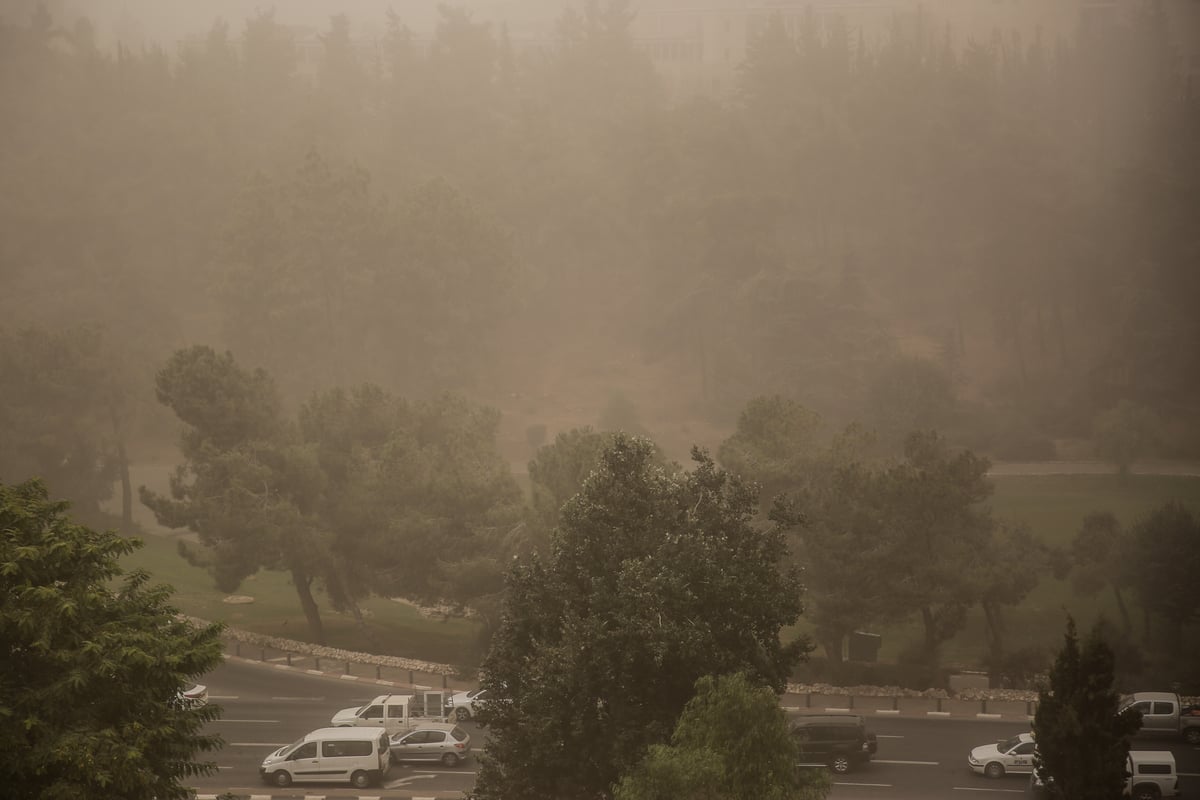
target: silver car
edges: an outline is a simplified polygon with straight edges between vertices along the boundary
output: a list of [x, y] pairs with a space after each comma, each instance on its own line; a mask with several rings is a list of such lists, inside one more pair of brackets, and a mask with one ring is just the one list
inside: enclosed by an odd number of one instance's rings
[[422, 724], [411, 731], [392, 735], [390, 739], [390, 747], [392, 759], [398, 761], [437, 761], [448, 767], [453, 767], [470, 755], [470, 736], [455, 724], [431, 722]]

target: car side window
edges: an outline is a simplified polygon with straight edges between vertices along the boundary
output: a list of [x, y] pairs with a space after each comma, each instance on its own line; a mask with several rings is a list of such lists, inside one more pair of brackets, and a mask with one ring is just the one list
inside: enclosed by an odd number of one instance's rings
[[339, 742], [322, 742], [322, 757], [338, 757], [343, 755]]
[[832, 739], [832, 730], [827, 726], [812, 726], [810, 729], [810, 739], [813, 741], [828, 741]]
[[1150, 701], [1140, 701], [1131, 706], [1144, 715], [1151, 713], [1151, 705]]
[[297, 748], [289, 758], [289, 760], [298, 760], [317, 757], [317, 742], [308, 742]]
[[443, 742], [446, 737], [445, 732], [441, 731], [428, 731], [427, 736], [426, 743], [436, 743]]
[[1153, 709], [1150, 713], [1157, 715], [1168, 715], [1174, 712], [1174, 707], [1172, 703], [1166, 702], [1153, 702]]
[[380, 705], [373, 705], [368, 707], [362, 712], [361, 716], [365, 718], [375, 718], [383, 716], [383, 707]]
[[421, 744], [427, 741], [427, 733], [423, 731], [419, 731], [413, 733], [401, 740], [401, 744], [408, 745], [417, 744]]
[[1137, 769], [1139, 774], [1152, 775], [1171, 775], [1171, 768], [1169, 764], [1139, 764]]
[[1034, 742], [1024, 742], [1017, 747], [1013, 752], [1014, 755], [1031, 755], [1034, 751], [1036, 746]]
[[393, 719], [402, 719], [404, 715], [404, 710], [403, 706], [397, 705], [389, 706], [387, 710], [387, 717]]

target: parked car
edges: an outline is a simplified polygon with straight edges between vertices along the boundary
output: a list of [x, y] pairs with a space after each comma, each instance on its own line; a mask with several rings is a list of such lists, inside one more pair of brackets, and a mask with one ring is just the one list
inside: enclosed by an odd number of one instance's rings
[[1000, 778], [1007, 774], [1025, 774], [1033, 772], [1034, 766], [1035, 743], [1032, 733], [1023, 733], [994, 744], [983, 745], [972, 749], [968, 757], [968, 765], [974, 772], [982, 774], [990, 778]]
[[1122, 699], [1121, 711], [1131, 707], [1142, 713], [1142, 726], [1138, 735], [1153, 736], [1180, 736], [1190, 745], [1200, 745], [1200, 710], [1189, 706], [1184, 706], [1179, 695], [1175, 693], [1159, 692], [1137, 692]]
[[314, 730], [297, 741], [278, 749], [266, 757], [259, 768], [260, 776], [267, 783], [282, 787], [290, 786], [294, 782], [324, 782], [347, 781], [356, 788], [363, 788], [382, 781], [390, 765], [391, 751], [386, 731], [381, 727], [333, 727]]
[[470, 755], [470, 736], [463, 729], [452, 723], [423, 723], [412, 731], [393, 735], [390, 740], [392, 759], [398, 761], [438, 761], [448, 767], [453, 767]]
[[207, 687], [203, 685], [192, 683], [177, 693], [177, 699], [183, 705], [189, 707], [201, 707], [207, 704], [208, 700], [208, 694]]
[[800, 767], [820, 764], [828, 766], [834, 773], [843, 774], [858, 766], [866, 764], [877, 751], [877, 739], [874, 733], [867, 731], [862, 717], [854, 714], [795, 715], [791, 720], [791, 729], [800, 749]]
[[[1174, 755], [1168, 751], [1129, 751], [1126, 768], [1126, 780], [1122, 795], [1133, 800], [1155, 800], [1180, 796]], [[1027, 796], [1036, 800], [1046, 800], [1049, 796], [1046, 784], [1035, 771], [1031, 776]]]
[[[335, 727], [367, 726], [371, 727], [380, 726], [386, 728], [389, 734], [402, 733], [412, 730], [417, 726], [432, 721], [440, 721], [445, 718], [439, 714], [431, 717], [423, 713], [426, 706], [425, 696], [392, 694], [378, 696], [365, 706], [343, 708], [331, 717], [330, 724]], [[433, 705], [434, 710], [440, 710], [443, 704], [439, 693], [433, 693], [439, 695]]]
[[446, 716], [462, 722], [472, 719], [476, 713], [476, 702], [483, 700], [487, 696], [488, 690], [483, 688], [478, 688], [467, 691], [454, 693], [446, 700]]

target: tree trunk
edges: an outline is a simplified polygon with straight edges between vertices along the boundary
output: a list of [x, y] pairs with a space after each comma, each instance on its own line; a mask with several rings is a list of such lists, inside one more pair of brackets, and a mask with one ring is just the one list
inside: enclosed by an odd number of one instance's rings
[[1115, 585], [1112, 587], [1114, 595], [1122, 621], [1124, 631], [1127, 635], [1131, 633], [1133, 629], [1130, 614], [1119, 587]]
[[993, 602], [985, 600], [981, 603], [987, 627], [987, 636], [989, 647], [989, 687], [994, 688], [1001, 688], [1001, 682], [1002, 676], [1000, 666], [1004, 654], [1003, 641], [1003, 622], [999, 606]]
[[312, 636], [315, 643], [321, 645], [325, 644], [323, 625], [318, 607], [311, 590], [312, 577], [299, 567], [291, 567], [291, 574], [294, 584]]
[[923, 606], [921, 609], [922, 619], [924, 627], [924, 637], [925, 653], [927, 658], [932, 665], [940, 642], [938, 636], [936, 620], [933, 610], [928, 606]]
[[129, 469], [129, 462], [121, 431], [120, 419], [115, 406], [110, 404], [109, 412], [117, 450], [118, 466], [122, 489], [121, 495], [122, 503], [122, 526], [124, 533], [133, 533], [132, 504], [132, 487]]

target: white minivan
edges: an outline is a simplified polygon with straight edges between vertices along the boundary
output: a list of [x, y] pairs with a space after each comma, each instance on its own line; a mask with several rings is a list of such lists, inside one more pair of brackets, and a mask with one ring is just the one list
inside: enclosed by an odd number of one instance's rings
[[381, 727], [329, 727], [315, 730], [293, 743], [280, 748], [267, 756], [260, 767], [260, 775], [267, 783], [282, 787], [290, 786], [294, 782], [348, 782], [356, 788], [364, 788], [383, 780], [391, 761], [390, 744], [386, 730]]

